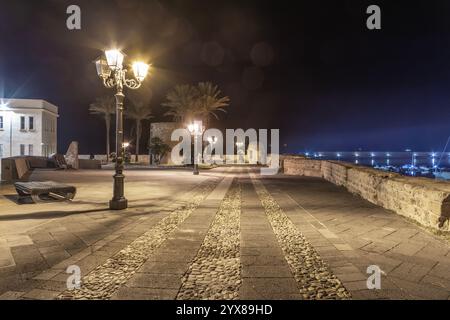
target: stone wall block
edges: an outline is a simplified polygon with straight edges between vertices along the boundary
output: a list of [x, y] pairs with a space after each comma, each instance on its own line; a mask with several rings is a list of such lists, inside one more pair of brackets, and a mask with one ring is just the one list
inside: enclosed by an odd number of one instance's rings
[[347, 163], [340, 162], [313, 160], [302, 157], [286, 156], [283, 160], [284, 173], [291, 175], [321, 177], [337, 185], [346, 187], [349, 192], [356, 194], [369, 201], [415, 221], [424, 226], [437, 230], [450, 231], [450, 182], [436, 181], [431, 179], [402, 176], [398, 174], [376, 170], [371, 168], [362, 167]]

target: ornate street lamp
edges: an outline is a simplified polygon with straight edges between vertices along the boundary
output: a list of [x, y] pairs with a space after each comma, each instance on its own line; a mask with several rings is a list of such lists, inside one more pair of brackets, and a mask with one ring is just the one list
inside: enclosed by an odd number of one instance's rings
[[238, 159], [237, 157], [238, 164], [241, 164], [245, 162], [244, 158], [245, 152], [245, 147], [244, 142], [240, 141], [239, 141], [237, 142], [236, 143], [236, 148]]
[[208, 136], [208, 142], [212, 144], [216, 144], [218, 140], [218, 138], [214, 136], [210, 136], [209, 138]]
[[128, 204], [127, 200], [124, 195], [124, 177], [123, 173], [124, 149], [126, 148], [123, 142], [123, 104], [125, 96], [123, 92], [124, 86], [133, 89], [138, 89], [141, 85], [147, 74], [150, 66], [142, 62], [136, 62], [131, 66], [134, 74], [134, 78], [126, 78], [127, 69], [123, 67], [124, 55], [120, 50], [114, 49], [111, 50], [106, 50], [104, 54], [99, 58], [95, 62], [98, 76], [102, 79], [104, 86], [108, 88], [115, 88], [116, 92], [115, 96], [116, 100], [116, 159], [114, 180], [113, 197], [109, 204], [110, 210], [122, 210], [127, 208]]
[[[211, 146], [212, 148], [218, 141], [218, 137], [214, 136], [209, 136], [207, 139]], [[210, 160], [215, 162], [213, 163], [215, 164], [216, 162], [213, 157], [211, 153]]]
[[[188, 125], [188, 129], [190, 133], [194, 136], [194, 152], [195, 152], [197, 148], [198, 138], [202, 136], [203, 132], [205, 131], [205, 127], [202, 125], [202, 121], [194, 121]], [[200, 153], [196, 152], [198, 153], [194, 155], [194, 163], [193, 172], [194, 176], [199, 174], [198, 166], [198, 162], [200, 159]]]

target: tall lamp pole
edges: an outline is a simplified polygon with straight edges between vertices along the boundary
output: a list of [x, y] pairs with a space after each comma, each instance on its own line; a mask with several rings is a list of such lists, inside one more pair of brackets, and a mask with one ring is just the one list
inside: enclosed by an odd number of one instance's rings
[[102, 79], [104, 86], [108, 88], [115, 88], [116, 92], [115, 96], [116, 100], [116, 158], [114, 179], [113, 196], [109, 203], [110, 210], [122, 210], [128, 208], [128, 202], [124, 195], [124, 177], [123, 173], [124, 165], [123, 122], [123, 113], [124, 109], [123, 105], [125, 96], [123, 92], [124, 86], [133, 89], [139, 89], [148, 72], [149, 65], [142, 62], [137, 62], [133, 63], [132, 68], [134, 74], [134, 78], [126, 78], [127, 69], [123, 68], [124, 54], [119, 51], [121, 50], [114, 49], [110, 50], [106, 50], [104, 55], [103, 55], [95, 61], [98, 76]]
[[[192, 123], [188, 125], [188, 129], [190, 133], [194, 136], [194, 153], [197, 151], [198, 137], [201, 137], [206, 127], [202, 126], [202, 121], [193, 121]], [[200, 161], [199, 152], [196, 153], [198, 154], [194, 154], [194, 161], [193, 174], [195, 175], [199, 175], [198, 164], [199, 159]]]

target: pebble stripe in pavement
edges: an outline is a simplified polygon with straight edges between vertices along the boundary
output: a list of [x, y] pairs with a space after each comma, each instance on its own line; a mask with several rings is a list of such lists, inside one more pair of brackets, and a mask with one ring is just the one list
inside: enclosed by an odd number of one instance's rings
[[81, 280], [81, 285], [80, 289], [68, 290], [62, 293], [58, 299], [109, 299], [121, 286], [127, 282], [131, 277], [180, 224], [191, 214], [215, 187], [219, 181], [207, 180], [200, 185], [198, 190], [189, 203], [185, 206], [175, 210], [168, 216], [162, 220], [153, 228], [138, 238], [129, 245], [92, 271]]
[[312, 246], [286, 215], [278, 204], [266, 189], [264, 185], [252, 175], [252, 179], [254, 186], [278, 241], [284, 253], [302, 295], [304, 299], [347, 299], [351, 298], [350, 294], [342, 284], [340, 280], [332, 273], [328, 266], [322, 259]]
[[207, 299], [211, 300], [226, 299], [237, 299], [241, 280], [240, 251], [240, 222], [241, 200], [241, 186], [235, 181], [222, 202], [219, 209], [199, 251], [182, 280], [182, 286], [176, 298], [185, 300], [192, 299]]

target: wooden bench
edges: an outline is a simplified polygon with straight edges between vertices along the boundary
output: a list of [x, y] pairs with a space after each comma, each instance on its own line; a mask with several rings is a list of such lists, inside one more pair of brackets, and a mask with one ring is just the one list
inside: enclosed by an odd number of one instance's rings
[[45, 181], [43, 182], [18, 182], [14, 183], [16, 190], [20, 197], [26, 197], [30, 196], [35, 203], [52, 201], [53, 200], [71, 200], [75, 197], [76, 191], [75, 187], [51, 181]]

